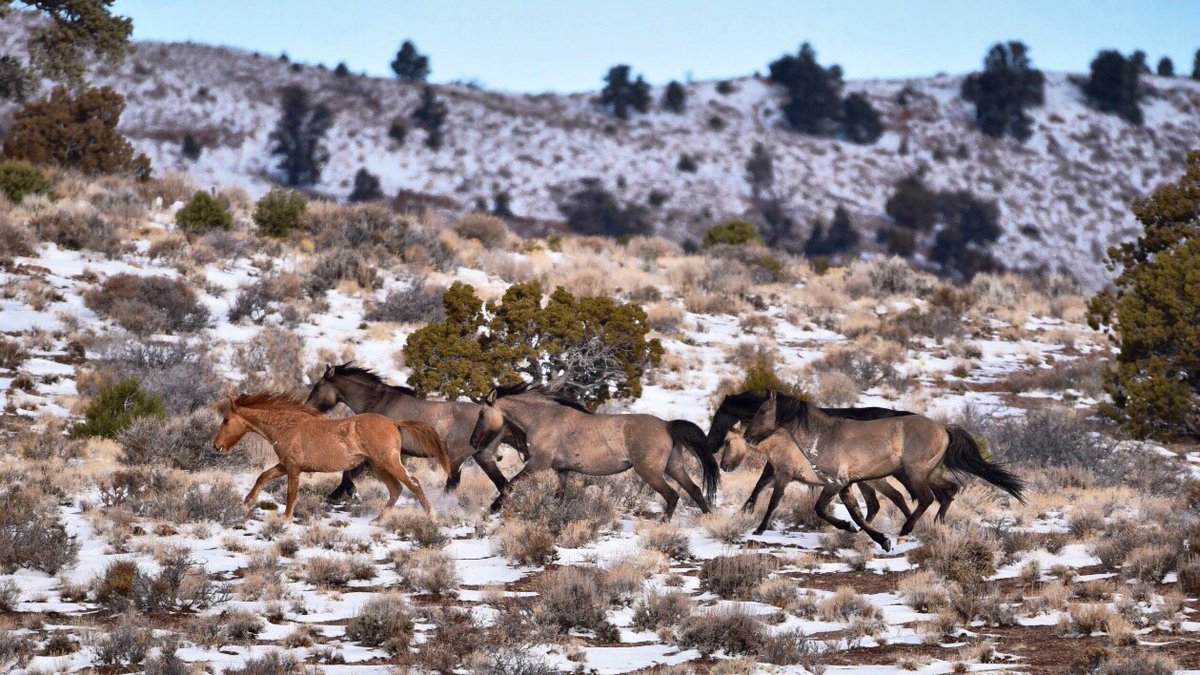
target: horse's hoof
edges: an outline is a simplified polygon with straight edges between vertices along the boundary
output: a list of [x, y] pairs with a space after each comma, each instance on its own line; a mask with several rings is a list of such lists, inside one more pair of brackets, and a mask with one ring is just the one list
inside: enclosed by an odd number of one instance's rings
[[877, 540], [877, 542], [884, 552], [891, 552], [892, 548], [890, 541], [885, 537], [881, 540]]
[[753, 534], [757, 536], [759, 535], [763, 535], [765, 531], [765, 529], [760, 528], [753, 531]]

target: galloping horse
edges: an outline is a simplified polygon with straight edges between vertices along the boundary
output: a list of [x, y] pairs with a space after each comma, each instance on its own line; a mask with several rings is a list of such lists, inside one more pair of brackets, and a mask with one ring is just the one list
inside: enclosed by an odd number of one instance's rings
[[[817, 504], [817, 513], [836, 526], [853, 531], [849, 524], [829, 516], [825, 510], [835, 494], [840, 495], [855, 523], [885, 550], [891, 550], [887, 537], [869, 527], [858, 512], [857, 502], [847, 497], [850, 486], [857, 482], [903, 474], [906, 486], [918, 497], [918, 504], [900, 531], [901, 536], [908, 535], [935, 498], [929, 486], [929, 475], [943, 460], [949, 469], [976, 475], [1023, 501], [1023, 485], [1020, 479], [1000, 466], [985, 461], [975, 440], [961, 427], [940, 424], [920, 415], [912, 415], [867, 421], [840, 419], [829, 416], [800, 399], [789, 397], [781, 398], [773, 391], [757, 412], [746, 431], [748, 440], [760, 442], [773, 435], [785, 437], [811, 468], [811, 476], [797, 475], [795, 479], [813, 478], [822, 489]], [[790, 481], [790, 477], [777, 480], [772, 503]], [[771, 508], [763, 522], [770, 520]]]
[[[375, 413], [398, 420], [417, 420], [431, 425], [444, 441], [450, 457], [450, 468], [445, 490], [454, 490], [460, 481], [462, 464], [471, 456], [501, 492], [506, 488], [507, 480], [497, 464], [495, 452], [501, 441], [516, 444], [516, 439], [502, 435], [478, 450], [470, 446], [469, 439], [482, 406], [474, 403], [421, 399], [412, 388], [386, 384], [376, 373], [349, 362], [341, 365], [330, 365], [319, 380], [312, 387], [305, 403], [322, 412], [327, 412], [342, 402], [356, 414]], [[366, 469], [364, 465], [343, 473], [341, 484], [327, 497], [327, 501], [334, 501], [354, 493], [353, 477]], [[421, 446], [405, 443], [404, 455], [426, 457]]]
[[243, 502], [252, 507], [263, 485], [286, 474], [288, 482], [285, 518], [291, 518], [298, 491], [300, 474], [311, 472], [340, 472], [368, 462], [391, 493], [384, 512], [393, 506], [401, 491], [401, 484], [409, 488], [428, 514], [431, 508], [418, 481], [407, 473], [400, 459], [405, 431], [428, 456], [435, 458], [444, 471], [450, 473], [450, 463], [445, 447], [433, 427], [421, 422], [397, 421], [377, 414], [366, 414], [340, 419], [329, 419], [313, 408], [288, 395], [263, 393], [251, 396], [243, 395], [228, 400], [214, 446], [218, 451], [229, 452], [247, 432], [257, 433], [269, 442], [279, 458], [279, 463], [263, 472]]
[[[714, 414], [707, 439], [710, 452], [716, 454], [721, 451], [728, 435], [738, 423], [749, 424], [757, 411], [767, 399], [769, 395], [749, 391], [725, 396]], [[857, 483], [867, 507], [865, 521], [871, 522], [879, 510], [879, 502], [875, 492], [883, 493], [908, 519], [912, 511], [903, 497], [885, 478]], [[863, 407], [859, 408], [818, 408], [821, 412], [831, 417], [856, 420], [873, 420], [907, 416], [915, 413], [879, 407]], [[930, 487], [939, 503], [939, 509], [936, 517], [939, 522], [944, 522], [946, 512], [959, 489], [957, 484], [936, 473], [930, 477]], [[743, 507], [744, 511], [752, 511], [761, 492], [771, 482], [775, 472], [773, 464], [768, 460]], [[721, 467], [727, 471], [736, 468], [736, 464], [729, 468]], [[904, 476], [895, 476], [903, 484]], [[786, 398], [787, 394], [776, 394]]]
[[[719, 482], [719, 470], [713, 456], [708, 452], [703, 432], [696, 424], [683, 420], [668, 421], [646, 414], [594, 414], [573, 401], [555, 398], [536, 388], [524, 385], [491, 392], [471, 435], [471, 446], [478, 448], [485, 447], [508, 426], [525, 438], [529, 454], [527, 462], [510, 484], [535, 471], [552, 469], [560, 473], [573, 472], [597, 476], [621, 473], [631, 468], [666, 501], [663, 518], [670, 520], [678, 500], [678, 494], [667, 482], [664, 476], [669, 476], [683, 488], [705, 514], [710, 511], [707, 498], [687, 474], [682, 449], [691, 452], [701, 463], [706, 494], [711, 498]], [[504, 493], [493, 504], [493, 510], [500, 507]]]

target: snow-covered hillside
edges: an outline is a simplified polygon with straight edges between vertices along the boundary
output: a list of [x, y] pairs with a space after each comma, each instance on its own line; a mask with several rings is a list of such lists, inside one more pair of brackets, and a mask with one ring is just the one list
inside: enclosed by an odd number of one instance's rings
[[[92, 79], [120, 90], [129, 102], [121, 127], [160, 170], [182, 169], [215, 186], [240, 185], [262, 193], [272, 184], [273, 168], [266, 141], [277, 117], [280, 88], [299, 83], [338, 113], [328, 141], [332, 156], [317, 190], [342, 197], [349, 192], [353, 175], [361, 166], [380, 176], [386, 193], [405, 190], [448, 198], [464, 210], [505, 190], [517, 215], [550, 222], [559, 218], [557, 202], [581, 178], [597, 177], [621, 199], [646, 203], [652, 191], [669, 196], [663, 206], [651, 209], [663, 233], [679, 239], [748, 209], [744, 165], [754, 143], [763, 142], [774, 155], [776, 182], [796, 221], [805, 229], [816, 218], [828, 219], [838, 203], [846, 205], [864, 228], [873, 229], [883, 217], [883, 207], [896, 179], [924, 167], [929, 185], [938, 189], [967, 189], [999, 204], [1005, 235], [997, 246], [997, 257], [1018, 270], [1045, 268], [1071, 274], [1090, 288], [1102, 284], [1107, 274], [1101, 261], [1107, 246], [1136, 232], [1127, 203], [1180, 171], [1187, 151], [1200, 143], [1200, 81], [1146, 76], [1145, 125], [1137, 128], [1116, 117], [1091, 111], [1068, 74], [1048, 73], [1045, 105], [1032, 111], [1035, 133], [1027, 143], [987, 138], [973, 128], [973, 108], [959, 97], [961, 77], [849, 82], [845, 92], [865, 92], [882, 115], [888, 132], [871, 146], [798, 135], [779, 126], [779, 90], [756, 77], [732, 81], [734, 92], [722, 96], [715, 81], [689, 84], [687, 112], [679, 116], [659, 109], [621, 123], [593, 104], [593, 95], [507, 94], [459, 86], [435, 87], [449, 108], [445, 146], [435, 153], [424, 146], [424, 132], [411, 128], [403, 145], [387, 138], [391, 120], [410, 115], [420, 97], [420, 86], [358, 76], [339, 78], [325, 68], [289, 64], [277, 58], [204, 45], [143, 43], [129, 59], [115, 68], [99, 67]], [[0, 36], [2, 53], [19, 53], [23, 32], [11, 21]], [[183, 158], [179, 145], [187, 132], [206, 145], [198, 162]], [[680, 172], [675, 166], [685, 152], [699, 161], [696, 173]]]

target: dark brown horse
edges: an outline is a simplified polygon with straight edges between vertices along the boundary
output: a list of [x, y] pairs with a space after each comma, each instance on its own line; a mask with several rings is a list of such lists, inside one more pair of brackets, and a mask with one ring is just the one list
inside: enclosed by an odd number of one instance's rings
[[[748, 425], [758, 410], [768, 398], [768, 394], [749, 391], [725, 396], [714, 414], [707, 438], [708, 447], [714, 455], [720, 452], [728, 434], [737, 424]], [[883, 493], [907, 518], [912, 512], [903, 496], [884, 479], [858, 483], [858, 488], [862, 495], [867, 508], [865, 520], [871, 523], [881, 507], [875, 492]], [[858, 408], [818, 408], [821, 412], [834, 418], [859, 420], [872, 420], [906, 416], [915, 413], [879, 407], [862, 407]], [[936, 519], [944, 523], [945, 514], [959, 489], [958, 485], [936, 473], [930, 480], [930, 487], [939, 503]], [[772, 482], [775, 471], [772, 463], [768, 460], [742, 509], [746, 511], [753, 511], [759, 494]], [[903, 486], [904, 476], [896, 476]], [[911, 496], [915, 497], [911, 489], [905, 485]]]
[[[454, 490], [460, 481], [462, 464], [472, 457], [501, 492], [508, 482], [496, 462], [496, 448], [502, 441], [514, 445], [518, 441], [507, 434], [477, 450], [470, 446], [469, 439], [482, 406], [474, 403], [431, 400], [423, 399], [411, 388], [386, 384], [376, 373], [350, 363], [330, 365], [309, 392], [306, 403], [322, 412], [327, 412], [341, 402], [355, 413], [375, 413], [399, 420], [417, 420], [431, 425], [444, 440], [450, 459], [450, 469], [445, 490]], [[365, 470], [365, 465], [343, 473], [342, 482], [326, 499], [332, 502], [351, 495], [355, 492], [353, 477]], [[404, 455], [424, 457], [422, 448], [409, 442], [404, 447]]]
[[[703, 432], [696, 424], [683, 420], [668, 421], [646, 414], [595, 414], [573, 401], [555, 398], [535, 388], [521, 386], [492, 392], [480, 413], [470, 441], [473, 447], [485, 447], [508, 426], [524, 437], [528, 450], [528, 459], [524, 467], [511, 481], [515, 482], [533, 472], [551, 469], [560, 473], [573, 472], [596, 476], [613, 475], [631, 469], [665, 499], [664, 519], [671, 519], [679, 495], [666, 481], [667, 475], [681, 486], [705, 514], [710, 511], [707, 497], [687, 474], [683, 451], [691, 452], [701, 462], [705, 492], [710, 496], [715, 492], [719, 479], [719, 469], [713, 456], [708, 452]], [[504, 494], [492, 506], [498, 508]]]
[[284, 394], [260, 394], [230, 398], [225, 407], [223, 421], [214, 440], [214, 447], [221, 452], [229, 452], [245, 434], [253, 432], [268, 440], [278, 457], [279, 463], [263, 472], [245, 499], [246, 507], [252, 507], [263, 485], [285, 474], [288, 478], [287, 501], [284, 516], [290, 519], [297, 498], [300, 474], [312, 472], [340, 472], [368, 461], [391, 493], [384, 512], [394, 504], [400, 493], [402, 484], [411, 490], [428, 514], [430, 507], [419, 482], [408, 474], [401, 461], [401, 450], [405, 436], [410, 437], [426, 456], [435, 458], [444, 471], [449, 471], [449, 461], [445, 447], [433, 428], [421, 422], [394, 420], [377, 414], [366, 414], [340, 419], [329, 419], [305, 404]]

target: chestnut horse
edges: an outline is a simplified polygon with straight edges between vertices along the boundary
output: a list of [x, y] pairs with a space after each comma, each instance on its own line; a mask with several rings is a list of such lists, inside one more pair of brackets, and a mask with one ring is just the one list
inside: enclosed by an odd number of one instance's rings
[[285, 518], [291, 518], [298, 492], [300, 474], [312, 472], [342, 472], [368, 462], [389, 490], [390, 498], [376, 522], [394, 505], [401, 491], [401, 484], [406, 485], [429, 514], [430, 506], [417, 479], [409, 475], [401, 461], [403, 432], [407, 432], [428, 456], [434, 457], [445, 473], [450, 474], [450, 462], [446, 448], [433, 428], [421, 422], [394, 420], [377, 414], [365, 414], [339, 419], [328, 419], [315, 409], [288, 395], [261, 393], [230, 398], [225, 407], [223, 420], [213, 445], [220, 452], [229, 452], [246, 433], [255, 432], [269, 442], [279, 458], [279, 463], [263, 472], [244, 501], [247, 507], [252, 507], [263, 485], [286, 474], [288, 482]]

